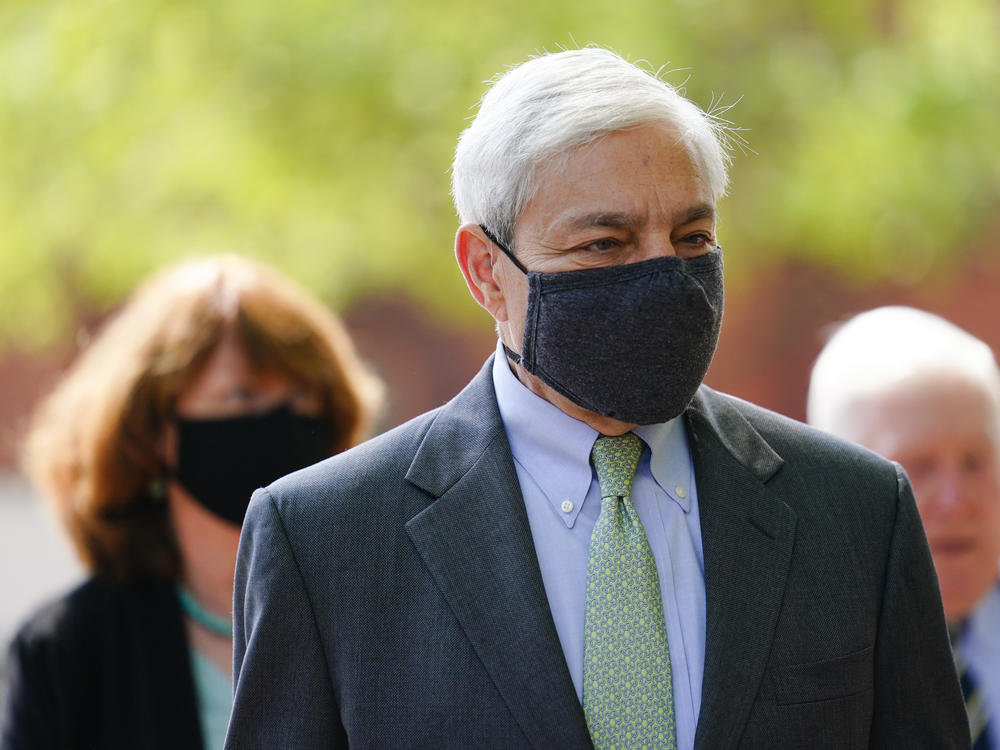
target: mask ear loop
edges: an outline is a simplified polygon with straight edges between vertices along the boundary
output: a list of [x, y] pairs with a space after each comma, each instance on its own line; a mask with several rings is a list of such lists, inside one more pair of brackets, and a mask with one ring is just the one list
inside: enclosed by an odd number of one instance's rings
[[[496, 236], [485, 226], [481, 224], [479, 226], [486, 235], [511, 261], [523, 274], [528, 275], [528, 271], [514, 255], [510, 248]], [[522, 358], [520, 355], [501, 342], [504, 350], [508, 358], [515, 364], [521, 364]]]
[[529, 273], [525, 267], [514, 255], [512, 250], [485, 226], [481, 224], [479, 226], [488, 238], [509, 258], [516, 268], [526, 275]]

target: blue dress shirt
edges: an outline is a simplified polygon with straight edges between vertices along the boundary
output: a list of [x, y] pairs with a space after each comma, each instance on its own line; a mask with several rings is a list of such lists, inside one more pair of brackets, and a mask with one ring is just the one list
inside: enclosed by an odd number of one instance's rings
[[991, 740], [994, 748], [1000, 748], [1000, 586], [993, 588], [977, 606], [969, 617], [967, 626], [958, 644], [958, 650], [964, 658], [979, 688], [983, 691], [990, 714]]
[[[501, 415], [512, 452], [548, 600], [565, 657], [578, 697], [582, 698], [586, 574], [590, 537], [601, 508], [600, 490], [589, 456], [598, 431], [566, 414], [525, 387], [511, 371], [500, 344], [493, 366], [493, 379]], [[633, 431], [647, 443], [633, 484], [632, 497], [657, 565], [670, 651], [678, 750], [693, 749], [701, 696], [705, 653], [705, 607], [704, 562], [694, 470], [682, 421], [678, 418], [666, 423], [638, 427]]]

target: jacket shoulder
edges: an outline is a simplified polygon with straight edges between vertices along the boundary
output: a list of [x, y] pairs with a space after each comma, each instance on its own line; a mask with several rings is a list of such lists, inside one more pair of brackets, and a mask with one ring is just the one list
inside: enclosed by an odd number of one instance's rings
[[[391, 512], [416, 512], [441, 485], [454, 478], [503, 430], [492, 382], [492, 356], [468, 385], [447, 403], [344, 452], [280, 479], [265, 489], [281, 515], [294, 509], [294, 515], [330, 514], [332, 505], [377, 504]], [[412, 474], [416, 463], [421, 468]]]
[[699, 391], [698, 398], [692, 409], [694, 419], [701, 419], [725, 439], [740, 435], [748, 426], [756, 433], [786, 462], [794, 462], [797, 468], [828, 465], [836, 467], [854, 466], [884, 474], [896, 475], [896, 467], [892, 462], [863, 447], [786, 416], [734, 396], [703, 387]]
[[440, 408], [421, 415], [343, 452], [281, 478], [268, 486], [267, 491], [278, 503], [291, 498], [305, 500], [319, 493], [324, 495], [330, 491], [347, 492], [359, 490], [363, 484], [373, 481], [389, 481], [393, 477], [403, 477], [436, 415], [440, 412]]

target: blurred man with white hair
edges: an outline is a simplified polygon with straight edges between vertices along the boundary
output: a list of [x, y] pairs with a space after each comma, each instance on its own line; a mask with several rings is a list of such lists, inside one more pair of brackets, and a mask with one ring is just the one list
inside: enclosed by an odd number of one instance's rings
[[808, 402], [809, 423], [862, 445], [902, 465], [911, 481], [940, 582], [943, 603], [967, 700], [974, 749], [1000, 748], [1000, 593], [998, 586], [1000, 558], [1000, 371], [989, 346], [939, 316], [907, 307], [883, 307], [857, 315], [837, 330], [819, 356], [812, 372]]
[[607, 50], [591, 48], [541, 56], [514, 68], [492, 85], [455, 152], [452, 188], [460, 219], [454, 251], [472, 297], [495, 319], [497, 352], [454, 400], [355, 449], [256, 492], [241, 537], [234, 608], [236, 684], [228, 747], [501, 749], [824, 750], [968, 748], [968, 735], [931, 560], [909, 484], [892, 463], [810, 428], [701, 386], [717, 344], [724, 300], [716, 205], [726, 188], [727, 162], [722, 125], [663, 81]]

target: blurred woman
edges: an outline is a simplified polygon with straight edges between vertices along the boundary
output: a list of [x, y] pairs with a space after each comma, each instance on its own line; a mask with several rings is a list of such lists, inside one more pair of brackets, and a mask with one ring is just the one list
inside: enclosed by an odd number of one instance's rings
[[377, 383], [364, 369], [339, 321], [319, 302], [273, 270], [236, 256], [220, 256], [167, 269], [142, 286], [101, 332], [35, 414], [25, 447], [25, 468], [69, 534], [91, 576], [83, 585], [29, 619], [12, 642], [7, 667], [7, 698], [0, 714], [0, 746], [4, 750], [51, 748], [221, 748], [231, 706], [232, 586], [240, 528], [252, 491], [278, 477], [354, 445], [367, 435], [379, 390]]

